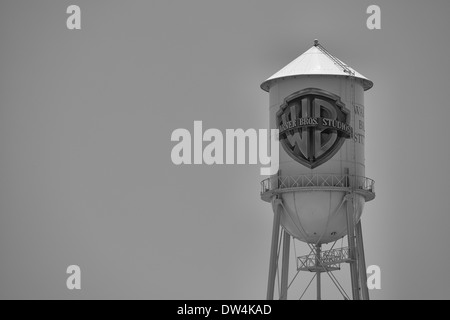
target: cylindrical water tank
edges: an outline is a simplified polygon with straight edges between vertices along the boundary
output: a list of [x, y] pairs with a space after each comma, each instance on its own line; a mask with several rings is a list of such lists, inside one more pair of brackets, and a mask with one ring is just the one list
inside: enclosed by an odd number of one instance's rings
[[[373, 83], [332, 55], [316, 41], [314, 46], [263, 83], [260, 88], [270, 93], [270, 128], [279, 130], [279, 173], [263, 182], [262, 199], [274, 203], [274, 210], [281, 212], [281, 225], [294, 237], [305, 242], [319, 244], [326, 243], [340, 239], [347, 234], [346, 211], [354, 217], [355, 223], [360, 219], [365, 202], [374, 199], [373, 181], [365, 177], [364, 140], [365, 136], [364, 119], [364, 91], [372, 87]], [[354, 197], [347, 201], [349, 193]]]

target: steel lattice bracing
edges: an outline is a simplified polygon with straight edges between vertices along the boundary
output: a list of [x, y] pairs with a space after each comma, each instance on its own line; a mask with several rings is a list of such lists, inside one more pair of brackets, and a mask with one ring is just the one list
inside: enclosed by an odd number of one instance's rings
[[312, 253], [304, 256], [298, 257], [298, 266], [297, 270], [303, 271], [318, 272], [324, 272], [331, 271], [340, 270], [340, 264], [343, 263], [349, 262], [349, 253], [348, 247], [343, 248], [339, 248], [320, 252], [320, 259], [318, 262], [316, 253]]

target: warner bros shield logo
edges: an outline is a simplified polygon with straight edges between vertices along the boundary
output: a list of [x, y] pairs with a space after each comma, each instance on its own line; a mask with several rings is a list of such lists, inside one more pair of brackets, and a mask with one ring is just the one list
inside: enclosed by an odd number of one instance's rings
[[350, 124], [350, 112], [341, 101], [339, 96], [333, 94], [316, 88], [308, 88], [295, 93], [286, 98], [283, 104], [277, 114], [277, 122], [279, 130], [279, 139], [285, 151], [294, 159], [305, 166], [312, 169], [319, 166], [327, 161], [334, 156], [344, 143], [345, 139], [352, 138], [353, 134], [353, 130]]

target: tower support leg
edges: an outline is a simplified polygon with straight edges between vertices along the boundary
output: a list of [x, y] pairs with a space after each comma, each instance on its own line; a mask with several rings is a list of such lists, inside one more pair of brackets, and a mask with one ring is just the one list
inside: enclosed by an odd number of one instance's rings
[[359, 270], [360, 284], [362, 295], [362, 299], [365, 300], [370, 300], [369, 293], [367, 285], [367, 275], [365, 259], [365, 258], [363, 241], [361, 219], [357, 224], [355, 229], [356, 235], [356, 242], [358, 254], [358, 262]]
[[280, 300], [287, 300], [288, 294], [288, 282], [289, 266], [290, 244], [290, 236], [284, 229], [283, 242], [282, 264], [281, 283], [281, 289]]
[[[316, 274], [317, 288], [316, 293], [317, 291], [317, 300], [321, 300], [321, 272], [317, 270]], [[319, 244], [317, 245], [316, 246], [316, 266], [320, 266], [321, 252], [321, 245]]]
[[267, 294], [267, 300], [274, 300], [274, 290], [276, 277], [276, 273], [278, 265], [278, 246], [279, 240], [280, 218], [280, 206], [277, 206], [274, 211], [274, 215], [272, 235], [271, 250], [270, 254], [269, 271], [268, 283]]
[[355, 237], [354, 233], [355, 229], [354, 219], [353, 215], [354, 211], [353, 201], [354, 201], [352, 194], [346, 196], [347, 200], [347, 232], [349, 253], [350, 265], [351, 280], [352, 292], [353, 300], [360, 300], [359, 287], [358, 270], [356, 258], [356, 254]]

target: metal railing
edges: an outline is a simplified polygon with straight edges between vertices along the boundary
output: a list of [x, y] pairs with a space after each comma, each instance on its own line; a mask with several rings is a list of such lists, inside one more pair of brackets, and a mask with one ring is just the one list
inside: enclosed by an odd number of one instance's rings
[[345, 72], [353, 76], [355, 75], [355, 72], [347, 65], [340, 60], [325, 49], [321, 44], [317, 43], [317, 45], [315, 42], [315, 46], [323, 53], [331, 59], [334, 63], [342, 68], [344, 72]]
[[342, 247], [344, 248], [339, 248], [321, 252], [320, 255], [320, 262], [316, 261], [316, 254], [314, 253], [304, 256], [298, 257], [298, 270], [317, 270], [318, 266], [320, 268], [326, 267], [333, 268], [340, 268], [340, 264], [349, 261], [349, 251], [348, 247]]
[[375, 181], [366, 177], [350, 175], [344, 175], [330, 174], [317, 173], [313, 174], [307, 174], [296, 176], [273, 176], [262, 181], [261, 184], [261, 194], [271, 191], [280, 189], [299, 188], [311, 188], [324, 187], [328, 188], [332, 187], [339, 188], [353, 188], [375, 193]]
[[358, 189], [374, 193], [375, 191], [375, 184], [374, 180], [362, 176], [329, 174], [315, 173], [317, 174], [307, 174], [296, 176], [272, 176], [266, 179], [261, 182], [261, 194], [271, 191], [282, 189], [297, 188], [317, 188], [324, 187], [328, 188], [332, 187], [339, 188], [350, 188]]

